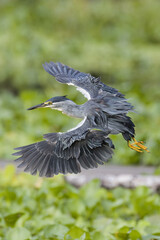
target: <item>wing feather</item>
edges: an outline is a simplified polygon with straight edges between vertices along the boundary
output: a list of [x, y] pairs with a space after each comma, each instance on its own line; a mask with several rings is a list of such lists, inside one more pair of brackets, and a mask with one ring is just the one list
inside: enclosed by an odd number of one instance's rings
[[62, 83], [70, 85], [74, 85], [77, 89], [79, 91], [87, 98], [89, 99], [94, 98], [101, 94], [102, 93], [108, 93], [113, 94], [122, 98], [123, 98], [124, 95], [118, 92], [118, 90], [113, 88], [106, 85], [100, 81], [100, 78], [96, 78], [92, 76], [88, 73], [84, 73], [58, 62], [58, 63], [51, 62], [49, 63], [46, 62], [43, 66], [46, 72], [55, 77], [57, 81], [58, 81]]
[[[74, 133], [74, 142], [72, 136], [72, 130], [69, 135], [69, 133], [57, 134], [53, 133], [45, 136], [47, 140], [39, 142], [26, 146], [17, 148], [19, 151], [13, 154], [20, 157], [14, 161], [19, 163], [18, 167], [24, 168], [24, 171], [29, 172], [34, 175], [38, 172], [40, 177], [51, 177], [55, 175], [60, 173], [64, 174], [69, 173], [73, 173], [77, 174], [81, 171], [81, 167], [86, 169], [98, 167], [98, 164], [102, 164], [112, 157], [113, 151], [112, 152], [113, 145], [111, 141], [108, 137], [106, 132], [104, 132], [97, 130], [92, 130], [88, 129], [81, 133], [82, 127], [81, 127], [73, 131], [77, 134], [77, 138]], [[71, 144], [68, 144], [68, 148], [64, 147], [63, 142], [64, 138], [69, 143], [71, 140]], [[46, 136], [50, 137], [48, 140]]]

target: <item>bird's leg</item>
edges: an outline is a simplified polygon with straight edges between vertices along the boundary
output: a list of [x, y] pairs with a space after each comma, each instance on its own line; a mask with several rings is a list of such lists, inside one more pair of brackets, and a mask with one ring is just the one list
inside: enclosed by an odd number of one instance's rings
[[139, 141], [139, 142], [134, 138], [133, 138], [135, 145], [136, 145], [142, 149], [148, 152], [149, 152], [149, 151], [145, 145], [143, 145], [143, 141]]
[[132, 149], [139, 152], [143, 152], [141, 151], [144, 150], [148, 152], [149, 152], [149, 151], [146, 146], [144, 146], [142, 141], [140, 141], [138, 142], [134, 137], [132, 138], [134, 142], [132, 143], [131, 144], [129, 140], [128, 142], [128, 146]]
[[141, 148], [140, 148], [136, 146], [133, 145], [136, 143], [132, 143], [132, 145], [128, 139], [128, 146], [132, 149], [138, 152], [142, 152]]

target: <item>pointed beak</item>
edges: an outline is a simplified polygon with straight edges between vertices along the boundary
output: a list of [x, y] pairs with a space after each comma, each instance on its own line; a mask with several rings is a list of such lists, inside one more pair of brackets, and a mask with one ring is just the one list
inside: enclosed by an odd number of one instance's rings
[[46, 107], [48, 104], [44, 103], [42, 103], [37, 105], [36, 105], [27, 109], [28, 110], [33, 110], [34, 109]]

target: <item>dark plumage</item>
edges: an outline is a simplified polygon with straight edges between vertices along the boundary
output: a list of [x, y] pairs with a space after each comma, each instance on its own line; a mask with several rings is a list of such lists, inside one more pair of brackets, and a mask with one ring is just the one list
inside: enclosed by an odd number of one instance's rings
[[[52, 177], [56, 174], [60, 173], [64, 174], [69, 173], [78, 173], [81, 171], [81, 167], [86, 169], [98, 167], [98, 164], [102, 164], [112, 157], [114, 146], [108, 135], [121, 133], [124, 138], [128, 143], [129, 147], [141, 153], [142, 149], [148, 151], [146, 147], [141, 142], [137, 142], [134, 138], [135, 132], [134, 128], [135, 126], [131, 119], [127, 114], [129, 111], [133, 111], [133, 107], [118, 90], [105, 85], [97, 78], [85, 73], [80, 72], [60, 63], [49, 62], [42, 66], [47, 72], [55, 77], [57, 81], [71, 85], [73, 85], [87, 97], [88, 101], [81, 105], [77, 105], [65, 96], [53, 97], [45, 102], [29, 108], [28, 110], [44, 107], [48, 107], [59, 110], [68, 115], [73, 117], [82, 118], [83, 120], [76, 128], [64, 133], [50, 133], [44, 135], [45, 140], [40, 142], [34, 143], [30, 145], [16, 148], [17, 152], [12, 155], [21, 156], [14, 161], [19, 163], [19, 167], [23, 167], [25, 171], [35, 174], [39, 173], [40, 176]], [[134, 143], [130, 144], [130, 140], [134, 139]]]
[[46, 101], [47, 102], [51, 101], [52, 102], [60, 102], [70, 100], [65, 96], [55, 96], [57, 97], [53, 97]]
[[[108, 138], [106, 133], [98, 131], [94, 131], [90, 132], [89, 131], [84, 134], [82, 139], [80, 141], [76, 140], [68, 147], [67, 147], [65, 142], [59, 133], [46, 135], [45, 137], [48, 141], [42, 141], [37, 143], [22, 147], [17, 148], [18, 152], [13, 155], [18, 155], [22, 156], [15, 161], [20, 163], [19, 167], [24, 167], [24, 171], [28, 171], [32, 174], [36, 174], [38, 170], [40, 176], [52, 177], [54, 174], [63, 173], [61, 174], [72, 173], [77, 173], [81, 171], [81, 166], [86, 169], [91, 168], [97, 167], [99, 163], [102, 164], [108, 160], [106, 159], [111, 158], [113, 145], [110, 139]], [[69, 136], [66, 141], [70, 142]]]

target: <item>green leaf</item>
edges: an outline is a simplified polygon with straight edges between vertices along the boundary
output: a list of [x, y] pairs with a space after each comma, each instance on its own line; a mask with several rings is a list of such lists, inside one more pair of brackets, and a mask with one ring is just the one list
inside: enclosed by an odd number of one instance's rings
[[67, 206], [66, 206], [69, 211], [74, 215], [79, 215], [85, 213], [86, 209], [85, 211], [85, 206], [83, 201], [81, 199], [75, 198], [74, 199], [70, 199], [67, 204]]
[[130, 228], [126, 226], [125, 226], [121, 228], [120, 228], [118, 232], [117, 231], [116, 236], [123, 240], [127, 240], [129, 235]]
[[90, 238], [89, 233], [86, 232], [82, 229], [78, 227], [74, 226], [75, 227], [72, 227], [70, 231], [69, 230], [65, 236], [65, 240], [89, 240]]
[[134, 230], [131, 230], [130, 235], [129, 233], [130, 240], [141, 240], [142, 239], [141, 235], [138, 231]]
[[8, 233], [7, 234], [7, 240], [26, 240], [30, 239], [31, 235], [30, 233], [26, 228], [22, 227], [20, 229], [20, 227], [18, 228], [10, 229]]
[[24, 213], [20, 212], [12, 214], [11, 214], [4, 217], [5, 222], [7, 226], [13, 227], [17, 221]]
[[95, 232], [92, 237], [92, 240], [98, 240], [96, 239], [101, 240], [106, 240], [106, 238], [103, 234], [99, 232]]
[[90, 208], [94, 207], [97, 203], [98, 202], [105, 196], [106, 192], [104, 192], [104, 189], [100, 188], [100, 181], [97, 179], [95, 179], [91, 181], [83, 186], [80, 190], [80, 194], [86, 206]]
[[68, 227], [65, 226], [60, 224], [56, 224], [58, 225], [49, 225], [45, 227], [44, 232], [44, 237], [47, 238], [53, 238], [64, 239], [64, 236], [68, 231], [69, 230]]

